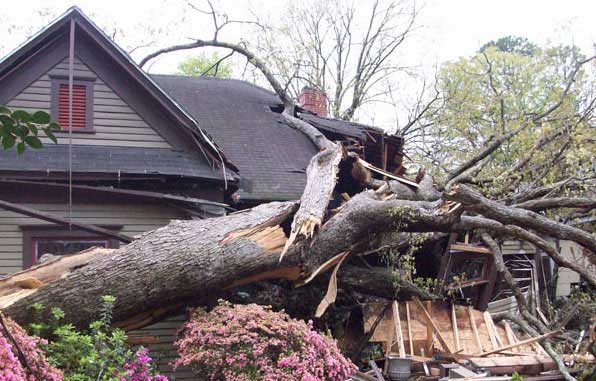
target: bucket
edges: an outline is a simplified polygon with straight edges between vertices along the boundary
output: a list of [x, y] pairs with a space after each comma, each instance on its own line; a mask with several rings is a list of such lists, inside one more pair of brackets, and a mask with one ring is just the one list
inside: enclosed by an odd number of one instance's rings
[[393, 381], [397, 380], [401, 380], [409, 378], [411, 374], [411, 364], [412, 360], [408, 357], [404, 358], [396, 356], [387, 356], [388, 366], [387, 371], [389, 378]]

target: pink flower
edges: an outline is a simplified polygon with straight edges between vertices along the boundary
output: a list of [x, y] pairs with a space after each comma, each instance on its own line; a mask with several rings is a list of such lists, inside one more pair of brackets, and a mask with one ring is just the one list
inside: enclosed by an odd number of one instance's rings
[[191, 320], [183, 327], [175, 344], [178, 348], [179, 358], [172, 364], [174, 368], [184, 365], [190, 365], [198, 375], [210, 380], [239, 381], [261, 380], [270, 381], [284, 380], [293, 381], [313, 381], [318, 380], [343, 381], [357, 368], [341, 354], [334, 340], [320, 334], [313, 330], [312, 323], [293, 319], [283, 312], [273, 312], [271, 308], [254, 305], [233, 305], [222, 303], [209, 313], [198, 309]]
[[136, 352], [133, 360], [126, 363], [123, 366], [125, 373], [120, 376], [120, 381], [168, 381], [167, 377], [159, 374], [154, 375], [150, 366], [152, 360], [148, 353], [148, 349], [142, 348]]
[[22, 365], [18, 358], [17, 350], [11, 340], [5, 336], [6, 332], [0, 328], [0, 381], [62, 381], [62, 373], [48, 363], [41, 348], [47, 342], [37, 337], [27, 335], [25, 331], [16, 323], [10, 319], [4, 318], [7, 328], [18, 347], [22, 352], [25, 359], [31, 370], [31, 372]]

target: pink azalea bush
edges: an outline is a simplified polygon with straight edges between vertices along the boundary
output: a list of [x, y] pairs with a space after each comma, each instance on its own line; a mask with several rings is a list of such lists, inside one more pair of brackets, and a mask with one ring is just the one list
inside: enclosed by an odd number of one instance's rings
[[179, 352], [179, 357], [173, 364], [174, 368], [184, 365], [190, 365], [199, 376], [212, 380], [237, 381], [263, 380], [268, 381], [286, 380], [291, 381], [344, 381], [357, 368], [340, 353], [335, 341], [313, 330], [312, 324], [290, 318], [285, 312], [273, 312], [270, 307], [264, 307], [253, 304], [247, 305], [234, 305], [222, 303], [209, 313], [202, 310], [197, 310], [190, 321], [181, 329], [179, 338], [175, 343]]
[[151, 366], [152, 359], [148, 354], [148, 349], [142, 348], [135, 353], [134, 358], [123, 365], [124, 371], [119, 378], [120, 381], [168, 381], [167, 377], [163, 375], [155, 374]]
[[0, 381], [63, 381], [62, 372], [49, 364], [41, 347], [47, 344], [44, 340], [34, 336], [29, 336], [17, 323], [7, 318], [3, 318], [11, 335], [16, 342], [31, 370], [23, 366], [19, 360], [17, 350], [12, 342], [6, 335], [5, 329], [0, 329]]

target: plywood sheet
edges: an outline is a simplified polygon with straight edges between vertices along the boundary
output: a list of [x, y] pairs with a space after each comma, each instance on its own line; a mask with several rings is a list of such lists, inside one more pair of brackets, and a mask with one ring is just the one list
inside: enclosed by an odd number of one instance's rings
[[[444, 302], [433, 302], [432, 309], [432, 318], [450, 348], [456, 348], [455, 331], [459, 336], [459, 344], [462, 354], [476, 355], [482, 352], [477, 343], [471, 326], [470, 320], [466, 306], [454, 306], [457, 323], [457, 331], [453, 330], [451, 304]], [[408, 333], [408, 328], [405, 308], [399, 308], [399, 314], [401, 322], [402, 335], [406, 348], [413, 347], [415, 355], [421, 355], [427, 338], [427, 323], [421, 311], [415, 303], [409, 303], [410, 316], [410, 335]], [[393, 329], [392, 311], [390, 307], [375, 330], [370, 341], [375, 342], [387, 342], [393, 335]], [[477, 327], [481, 344], [485, 352], [493, 347], [483, 312], [476, 310], [472, 310], [472, 314]], [[365, 332], [369, 330], [377, 317], [384, 307], [384, 303], [370, 303], [365, 306], [363, 310]], [[508, 337], [502, 322], [494, 323], [494, 329], [499, 338], [503, 340]], [[529, 346], [520, 347], [520, 352], [529, 353], [536, 353], [535, 349]], [[441, 346], [435, 338], [435, 348], [440, 350]], [[398, 349], [396, 345], [394, 349], [396, 353]], [[409, 338], [411, 334], [412, 342], [411, 344]], [[425, 357], [431, 354], [425, 352]]]

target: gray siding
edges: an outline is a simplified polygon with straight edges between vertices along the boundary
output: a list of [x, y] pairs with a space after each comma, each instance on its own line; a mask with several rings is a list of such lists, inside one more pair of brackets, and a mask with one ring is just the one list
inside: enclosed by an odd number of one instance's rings
[[197, 376], [193, 375], [189, 367], [179, 367], [175, 373], [170, 365], [177, 358], [177, 350], [173, 345], [178, 331], [186, 321], [186, 316], [180, 315], [165, 319], [159, 322], [137, 330], [129, 331], [127, 334], [134, 335], [158, 337], [159, 341], [158, 343], [146, 345], [144, 346], [150, 349], [150, 355], [157, 365], [161, 373], [167, 375], [170, 380], [198, 380]]
[[[173, 148], [154, 129], [104, 82], [78, 58], [75, 58], [74, 75], [83, 78], [95, 78], [93, 97], [93, 126], [96, 133], [79, 133], [73, 134], [73, 144], [118, 146], [131, 147]], [[68, 59], [64, 59], [7, 103], [8, 107], [32, 111], [42, 110], [50, 113], [51, 107], [51, 75], [68, 75]], [[59, 143], [68, 144], [68, 138], [64, 133], [58, 136]], [[49, 141], [44, 138], [45, 143]]]
[[[122, 225], [122, 233], [131, 236], [135, 236], [147, 231], [166, 225], [173, 219], [180, 219], [184, 218], [181, 212], [171, 208], [153, 205], [133, 204], [111, 204], [74, 204], [72, 214], [74, 220], [88, 224]], [[31, 226], [35, 225], [50, 226], [48, 222], [0, 209], [0, 273], [8, 273], [22, 270], [23, 258], [23, 235], [20, 226]], [[159, 343], [150, 345], [151, 355], [157, 362], [161, 371], [169, 375], [173, 374], [169, 364], [176, 356], [176, 351], [172, 344], [175, 339], [176, 332], [185, 320], [185, 316], [177, 316], [149, 326], [140, 330], [132, 331], [131, 333], [160, 337]], [[64, 204], [20, 204], [28, 207], [65, 217], [69, 215], [68, 206]], [[171, 380], [188, 380], [195, 379], [189, 369], [181, 368]]]
[[[584, 249], [575, 242], [567, 240], [559, 240], [560, 254], [565, 258], [580, 264], [589, 270], [596, 272], [596, 266], [589, 261], [587, 257], [583, 253]], [[556, 295], [557, 297], [570, 295], [573, 286], [581, 281], [581, 276], [576, 272], [567, 268], [559, 267], [558, 269], [557, 278]]]
[[[102, 225], [123, 225], [122, 233], [130, 236], [134, 236], [146, 231], [165, 225], [171, 220], [184, 218], [180, 212], [170, 208], [151, 205], [135, 204], [111, 204], [74, 204], [72, 215], [74, 220], [84, 223]], [[23, 263], [23, 234], [20, 226], [44, 225], [52, 226], [47, 222], [0, 209], [0, 273], [8, 273], [21, 270]], [[32, 208], [65, 217], [69, 215], [67, 204], [21, 204]]]
[[502, 243], [501, 248], [503, 255], [514, 254], [535, 254], [535, 247], [529, 243], [524, 241], [518, 240], [507, 240]]

